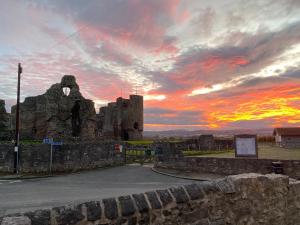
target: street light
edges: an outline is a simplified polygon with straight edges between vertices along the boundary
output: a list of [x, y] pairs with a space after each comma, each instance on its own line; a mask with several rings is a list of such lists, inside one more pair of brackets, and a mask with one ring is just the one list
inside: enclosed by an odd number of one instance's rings
[[15, 137], [14, 157], [14, 173], [18, 173], [19, 161], [19, 114], [20, 108], [19, 110], [20, 98], [20, 81], [22, 70], [21, 64], [19, 62], [18, 67], [18, 76], [17, 93], [17, 99], [16, 112]]

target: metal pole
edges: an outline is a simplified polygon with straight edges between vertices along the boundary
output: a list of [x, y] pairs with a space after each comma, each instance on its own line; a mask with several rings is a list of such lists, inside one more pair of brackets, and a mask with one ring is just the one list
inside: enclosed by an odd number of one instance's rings
[[20, 106], [19, 108], [20, 100], [20, 79], [22, 71], [22, 68], [20, 62], [18, 65], [18, 76], [17, 93], [17, 99], [16, 112], [15, 135], [15, 139], [14, 156], [14, 173], [18, 173], [19, 167], [19, 116]]
[[52, 166], [53, 152], [53, 146], [51, 143], [50, 156], [50, 175], [52, 172]]
[[126, 153], [127, 149], [126, 151], [127, 147], [125, 145], [124, 148], [124, 160], [125, 166], [127, 162], [126, 161]]

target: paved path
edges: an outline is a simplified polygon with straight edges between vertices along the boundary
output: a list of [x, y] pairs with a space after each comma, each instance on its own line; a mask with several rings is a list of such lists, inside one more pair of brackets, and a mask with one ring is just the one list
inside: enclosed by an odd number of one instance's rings
[[93, 200], [97, 200], [109, 197], [116, 197], [122, 195], [145, 192], [150, 190], [159, 189], [195, 182], [187, 180], [170, 177], [152, 172], [150, 166], [128, 165], [126, 166], [85, 172], [63, 176], [25, 180], [20, 180], [0, 181], [0, 215], [32, 210], [40, 208], [46, 208], [68, 204], [77, 203]]

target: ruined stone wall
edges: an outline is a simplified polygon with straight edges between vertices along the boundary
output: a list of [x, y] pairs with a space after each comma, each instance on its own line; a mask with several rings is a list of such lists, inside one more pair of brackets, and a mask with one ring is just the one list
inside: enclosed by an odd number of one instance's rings
[[[114, 147], [116, 142], [91, 142], [85, 143], [64, 144], [61, 146], [53, 146], [53, 161], [52, 172], [66, 172], [89, 169], [118, 165], [123, 165], [124, 161], [124, 154], [116, 154]], [[20, 146], [20, 167], [22, 173], [49, 173], [50, 157], [50, 145], [42, 144], [28, 144]], [[4, 173], [13, 172], [13, 152], [14, 146], [11, 144], [0, 144], [0, 172]]]
[[[170, 158], [163, 158], [155, 163], [155, 167], [167, 168], [172, 169], [184, 171], [190, 171], [202, 173], [214, 173], [219, 174], [230, 175], [244, 173], [249, 173], [251, 172], [265, 174], [272, 172], [272, 162], [279, 160], [266, 159], [244, 158], [224, 158], [202, 157], [194, 157], [174, 158], [168, 157]], [[297, 179], [300, 179], [300, 160], [280, 160], [281, 163], [282, 161], [284, 174]]]
[[215, 137], [212, 135], [201, 135], [198, 137], [190, 138], [181, 142], [180, 141], [177, 145], [183, 150], [196, 150], [200, 151], [213, 150], [224, 150], [233, 149], [233, 138], [229, 138]]
[[7, 140], [11, 137], [10, 126], [10, 120], [9, 115], [6, 111], [5, 106], [5, 101], [0, 99], [0, 140]]
[[[47, 90], [45, 94], [34, 97], [27, 97], [24, 102], [20, 104], [20, 135], [21, 139], [42, 139], [46, 137], [62, 138], [66, 138], [74, 136], [84, 139], [92, 139], [96, 137], [96, 114], [93, 101], [84, 98], [79, 91], [79, 87], [74, 76], [66, 75], [62, 78], [61, 82], [53, 85]], [[13, 125], [15, 122], [14, 120], [15, 116], [16, 106], [12, 106], [12, 111]], [[69, 88], [70, 91], [68, 95], [64, 92], [64, 88]]]
[[109, 103], [108, 106], [100, 108], [98, 118], [98, 127], [100, 132], [104, 137], [113, 138], [120, 138], [124, 140], [135, 140], [142, 139], [143, 125], [143, 97], [136, 95], [130, 95], [129, 99], [118, 98], [115, 102]]
[[211, 150], [216, 149], [216, 145], [215, 143], [214, 136], [212, 135], [200, 135], [199, 138], [199, 143], [200, 149], [209, 150]]
[[84, 225], [117, 225], [133, 225], [137, 224], [152, 225], [235, 225], [274, 225], [300, 225], [300, 181], [289, 180], [288, 177], [277, 175], [242, 174], [225, 178], [211, 182], [204, 182], [161, 190], [152, 191], [140, 194], [136, 194], [100, 200], [96, 199], [93, 201], [71, 206], [57, 207], [55, 208], [24, 213], [17, 215], [10, 215], [0, 218], [1, 225], [67, 225], [65, 224], [73, 225], [77, 224]]
[[[44, 94], [33, 97], [29, 97], [25, 98], [24, 102], [20, 104], [20, 139], [42, 139], [47, 137], [59, 139], [69, 139], [76, 136], [82, 140], [104, 138], [114, 139], [133, 140], [142, 139], [143, 125], [143, 96], [131, 95], [129, 99], [118, 98], [116, 102], [110, 103], [105, 107], [101, 108], [99, 114], [96, 114], [93, 101], [85, 98], [81, 95], [79, 87], [74, 76], [70, 75], [64, 75], [60, 83], [53, 84]], [[1, 122], [6, 121], [1, 117], [6, 116], [3, 100], [0, 103], [0, 140], [5, 126]], [[15, 124], [15, 120], [16, 106], [12, 106], [12, 115], [8, 118], [12, 118], [11, 124]], [[9, 132], [13, 133], [12, 128]]]

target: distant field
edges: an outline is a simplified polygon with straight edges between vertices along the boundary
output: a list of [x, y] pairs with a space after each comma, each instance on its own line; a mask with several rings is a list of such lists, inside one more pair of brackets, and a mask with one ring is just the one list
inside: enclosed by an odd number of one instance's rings
[[[258, 147], [258, 158], [265, 159], [273, 159], [292, 160], [300, 160], [300, 148], [298, 149], [287, 149], [269, 145], [265, 144], [260, 144]], [[230, 158], [235, 158], [234, 151], [228, 151], [230, 152], [226, 152], [214, 154], [208, 154], [198, 155], [198, 157], [211, 157]]]
[[137, 141], [125, 141], [128, 143], [134, 145], [149, 145], [153, 143], [153, 141], [151, 140], [141, 140]]

